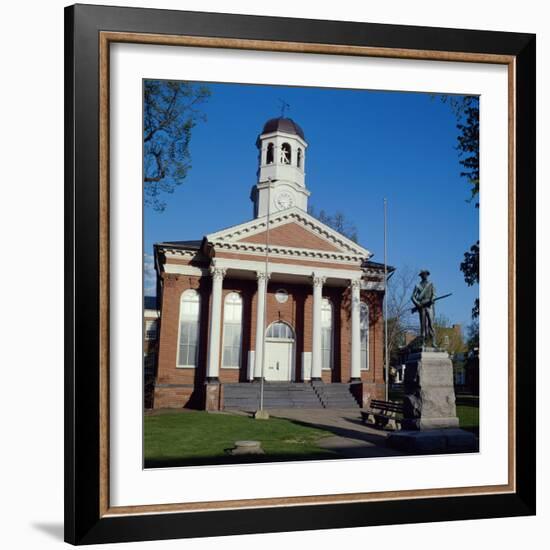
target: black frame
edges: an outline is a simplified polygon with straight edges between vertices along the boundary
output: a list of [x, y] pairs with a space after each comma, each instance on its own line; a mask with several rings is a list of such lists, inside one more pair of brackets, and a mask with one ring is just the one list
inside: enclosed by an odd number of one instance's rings
[[[535, 514], [535, 309], [535, 35], [527, 34], [221, 14], [132, 8], [77, 5], [65, 8], [65, 228], [65, 541], [75, 544], [82, 544], [316, 529], [531, 515]], [[99, 31], [134, 32], [264, 40], [511, 55], [516, 57], [516, 240], [517, 244], [516, 293], [516, 339], [517, 389], [516, 414], [516, 493], [337, 504], [328, 504], [202, 512], [188, 512], [100, 518], [99, 509], [99, 226]]]

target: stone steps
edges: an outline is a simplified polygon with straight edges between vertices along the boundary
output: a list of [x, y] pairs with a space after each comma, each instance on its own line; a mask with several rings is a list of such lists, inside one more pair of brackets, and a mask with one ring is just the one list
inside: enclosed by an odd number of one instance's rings
[[[358, 404], [350, 392], [349, 385], [345, 384], [277, 383], [271, 382], [264, 385], [264, 408], [269, 409], [282, 408], [307, 408], [311, 409], [332, 408], [358, 408]], [[224, 408], [230, 410], [243, 410], [252, 411], [259, 409], [260, 397], [260, 383], [236, 383], [224, 385]]]
[[[265, 383], [264, 388], [264, 408], [268, 409], [281, 408], [323, 408], [317, 397], [310, 384], [298, 383], [294, 384], [290, 383]], [[224, 385], [224, 409], [255, 410], [259, 408], [260, 398], [260, 383], [245, 383], [243, 384], [228, 384]]]
[[341, 408], [343, 409], [347, 408], [354, 409], [359, 408], [359, 404], [351, 393], [349, 384], [339, 384], [335, 383], [327, 384], [313, 383], [313, 387], [324, 408], [337, 409]]

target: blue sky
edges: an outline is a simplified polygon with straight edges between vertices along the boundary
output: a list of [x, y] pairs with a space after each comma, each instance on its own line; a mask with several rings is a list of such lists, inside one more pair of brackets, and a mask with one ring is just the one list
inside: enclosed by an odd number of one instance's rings
[[147, 207], [144, 211], [144, 252], [146, 256], [145, 293], [151, 294], [150, 256], [153, 243], [161, 241], [199, 239], [205, 234], [249, 220], [253, 217], [249, 191], [256, 182], [257, 158], [256, 139], [267, 119], [280, 115], [280, 97], [291, 105], [287, 114], [303, 128], [308, 145], [306, 164], [306, 186], [311, 192], [309, 203], [332, 214], [340, 210], [357, 226], [360, 243], [374, 253], [373, 260], [383, 262], [383, 198], [388, 200], [388, 262], [399, 269], [428, 267], [439, 294], [453, 292], [453, 296], [441, 302], [437, 312], [466, 327], [470, 322], [471, 307], [478, 294], [477, 286], [468, 288], [458, 267], [464, 253], [479, 237], [479, 211], [468, 201], [470, 190], [466, 179], [459, 176], [461, 168], [456, 147], [456, 119], [449, 106], [430, 94], [228, 84], [210, 84], [212, 95], [202, 107], [207, 119], [194, 128], [190, 146], [192, 168], [183, 184], [172, 195], [164, 195], [168, 207], [160, 214]]

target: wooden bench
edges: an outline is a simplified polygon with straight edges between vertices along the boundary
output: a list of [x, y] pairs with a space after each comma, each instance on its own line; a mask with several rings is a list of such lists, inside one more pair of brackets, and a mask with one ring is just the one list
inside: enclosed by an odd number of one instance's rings
[[403, 413], [403, 404], [390, 401], [378, 400], [372, 399], [369, 403], [369, 407], [361, 412], [363, 423], [368, 424], [372, 424], [379, 428], [383, 429], [396, 430], [401, 428], [401, 420]]

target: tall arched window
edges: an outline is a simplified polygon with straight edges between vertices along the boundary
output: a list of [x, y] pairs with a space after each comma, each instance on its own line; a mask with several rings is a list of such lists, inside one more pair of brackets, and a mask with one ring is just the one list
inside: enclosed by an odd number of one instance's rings
[[291, 148], [289, 144], [287, 143], [283, 143], [281, 147], [280, 160], [281, 164], [286, 164], [290, 165], [292, 161], [291, 154]]
[[361, 302], [360, 307], [360, 324], [361, 346], [361, 370], [369, 370], [368, 350], [369, 344], [368, 340], [369, 336], [369, 311], [368, 306], [365, 302]]
[[332, 304], [328, 299], [324, 298], [322, 302], [321, 315], [321, 327], [322, 369], [333, 369], [333, 315]]
[[274, 160], [274, 147], [273, 143], [269, 143], [267, 147], [266, 158], [266, 164], [273, 164]]
[[303, 163], [302, 154], [303, 156], [302, 150], [301, 148], [298, 148], [297, 153], [297, 166], [298, 168], [302, 168], [302, 161]]
[[180, 319], [177, 366], [181, 367], [197, 367], [199, 340], [200, 295], [196, 290], [190, 289], [182, 293], [180, 304]]
[[235, 368], [239, 368], [241, 364], [242, 332], [242, 313], [243, 307], [242, 298], [240, 294], [236, 292], [231, 292], [225, 297], [224, 312], [223, 352], [223, 367]]

